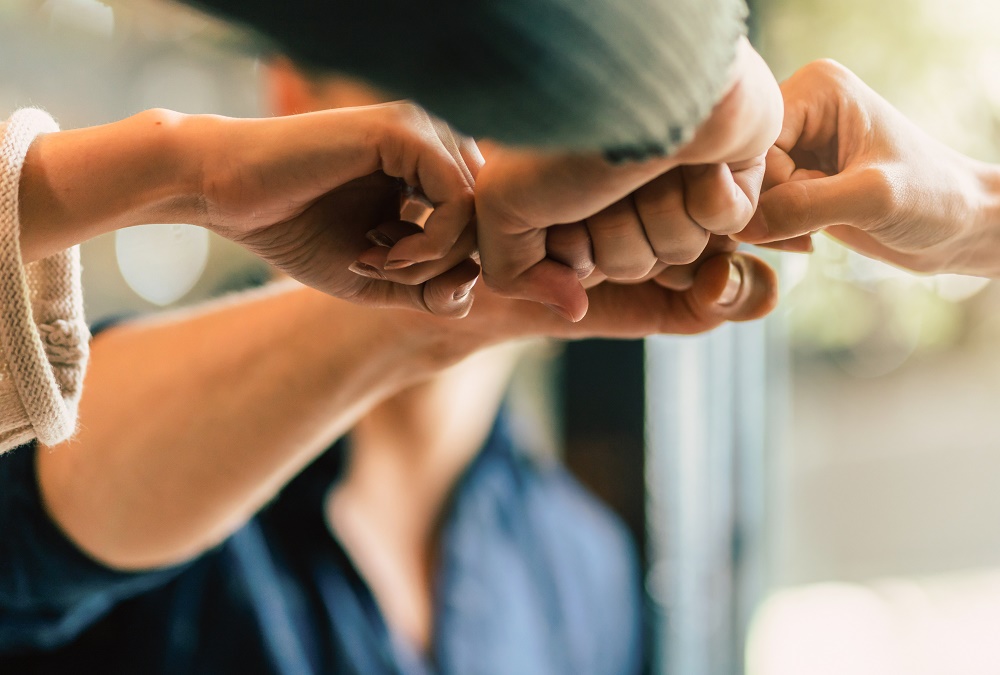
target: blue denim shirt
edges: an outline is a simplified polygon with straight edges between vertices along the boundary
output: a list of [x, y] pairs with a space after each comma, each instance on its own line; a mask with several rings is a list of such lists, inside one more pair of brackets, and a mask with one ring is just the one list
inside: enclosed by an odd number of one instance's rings
[[27, 445], [0, 460], [0, 673], [64, 673], [96, 668], [100, 673], [277, 673], [295, 675], [314, 673], [485, 675], [625, 675], [641, 670], [641, 601], [638, 565], [631, 542], [622, 524], [557, 466], [541, 466], [518, 451], [501, 421], [456, 488], [445, 517], [436, 596], [434, 638], [430, 655], [419, 654], [391, 633], [366, 582], [327, 528], [323, 505], [327, 491], [340, 474], [345, 448], [335, 446], [306, 469], [267, 507], [219, 547], [180, 567], [140, 573], [115, 572], [88, 558], [63, 535], [44, 511], [35, 479], [35, 449]]

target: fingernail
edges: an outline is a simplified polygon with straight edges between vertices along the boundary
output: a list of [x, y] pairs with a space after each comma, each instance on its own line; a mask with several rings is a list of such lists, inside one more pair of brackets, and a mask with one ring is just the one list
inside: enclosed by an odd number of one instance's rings
[[470, 281], [463, 284], [457, 288], [453, 295], [453, 301], [458, 302], [462, 302], [467, 298], [478, 281], [478, 276]]
[[390, 248], [394, 246], [396, 242], [387, 235], [377, 230], [368, 230], [365, 236], [367, 240], [376, 246], [387, 248]]
[[377, 268], [366, 263], [356, 261], [349, 266], [349, 271], [364, 277], [373, 279], [384, 280], [385, 278], [384, 274]]
[[415, 264], [415, 261], [405, 260], [388, 260], [383, 267], [387, 270], [394, 270], [403, 269], [411, 266]]
[[730, 260], [728, 278], [725, 286], [716, 303], [722, 306], [731, 306], [738, 298], [742, 289], [743, 279], [742, 267]]
[[568, 321], [575, 323], [573, 316], [565, 309], [560, 306], [553, 304], [544, 303], [547, 308], [560, 316]]

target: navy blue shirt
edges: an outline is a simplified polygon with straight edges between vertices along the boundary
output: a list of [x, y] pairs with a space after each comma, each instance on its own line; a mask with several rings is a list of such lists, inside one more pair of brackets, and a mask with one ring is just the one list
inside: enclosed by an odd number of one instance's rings
[[91, 560], [66, 538], [45, 512], [35, 477], [35, 449], [27, 445], [0, 459], [0, 673], [66, 673], [89, 667], [103, 673], [281, 673], [287, 675], [316, 673], [484, 675], [620, 675], [638, 672], [642, 662], [640, 571], [625, 527], [558, 466], [543, 466], [518, 451], [501, 421], [456, 487], [445, 517], [436, 587], [434, 639], [430, 655], [418, 654], [392, 635], [368, 586], [325, 524], [325, 496], [342, 471], [344, 447], [334, 446], [286, 486], [273, 502], [223, 544], [181, 567], [138, 573], [120, 573]]

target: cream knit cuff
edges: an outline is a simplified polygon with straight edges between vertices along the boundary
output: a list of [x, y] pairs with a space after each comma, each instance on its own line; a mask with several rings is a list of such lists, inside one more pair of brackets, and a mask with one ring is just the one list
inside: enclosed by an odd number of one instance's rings
[[38, 135], [59, 130], [50, 115], [36, 109], [25, 109], [17, 112], [4, 124], [0, 124], [0, 288], [0, 452], [36, 439], [48, 446], [69, 439], [75, 430], [78, 405], [88, 353], [89, 332], [84, 319], [79, 248], [75, 247], [38, 261], [24, 264], [21, 255], [18, 193], [22, 168], [30, 145]]

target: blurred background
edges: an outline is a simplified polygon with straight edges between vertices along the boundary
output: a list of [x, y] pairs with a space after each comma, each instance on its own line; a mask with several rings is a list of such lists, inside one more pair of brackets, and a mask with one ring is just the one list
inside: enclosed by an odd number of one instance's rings
[[[974, 675], [1000, 672], [1000, 451], [1000, 360], [993, 354], [1000, 339], [1000, 289], [982, 280], [951, 276], [919, 278], [855, 256], [822, 236], [812, 256], [773, 256], [782, 273], [783, 304], [769, 321], [694, 339], [659, 338], [640, 343], [590, 342], [543, 355], [515, 384], [514, 405], [534, 413], [548, 445], [631, 525], [647, 556], [655, 672], [715, 675], [742, 671], [756, 675], [846, 674]], [[243, 35], [165, 1], [0, 0], [0, 111], [36, 104], [50, 111], [66, 129], [112, 121], [150, 107], [241, 116], [264, 115], [254, 52]], [[753, 4], [754, 39], [780, 79], [814, 58], [831, 57], [843, 62], [929, 133], [979, 160], [1000, 161], [1000, 6], [992, 0], [759, 0]], [[235, 246], [191, 226], [153, 225], [121, 232], [83, 245], [86, 296], [89, 320], [186, 304], [263, 281], [268, 271]]]
[[[262, 110], [256, 64], [249, 51], [234, 43], [239, 39], [225, 26], [168, 2], [143, 0], [108, 4], [90, 0], [1, 0], [0, 5], [0, 111], [35, 105], [48, 110], [64, 129], [112, 122], [153, 106], [193, 113], [212, 113], [236, 116], [259, 116]], [[241, 248], [198, 228], [174, 225], [136, 228], [99, 238], [82, 246], [87, 317], [92, 322], [118, 315], [195, 302], [240, 285], [265, 278], [266, 270]]]
[[[1000, 363], [994, 351], [1000, 337], [1000, 289], [984, 280], [950, 276], [920, 278], [851, 254], [826, 237], [816, 237], [814, 256], [782, 259], [784, 302], [772, 325], [774, 337], [788, 352], [783, 426], [775, 430], [767, 458], [767, 599], [757, 613], [748, 645], [749, 674], [830, 673], [986, 674], [1000, 672], [995, 626], [1000, 626], [1000, 495], [995, 478], [1000, 472], [1000, 431], [994, 423], [1000, 399]], [[849, 67], [927, 132], [966, 154], [987, 161], [1000, 161], [1000, 45], [995, 38], [1000, 6], [989, 0], [890, 0], [884, 1], [760, 0], [755, 7], [758, 46], [780, 80], [811, 59], [831, 57]]]

